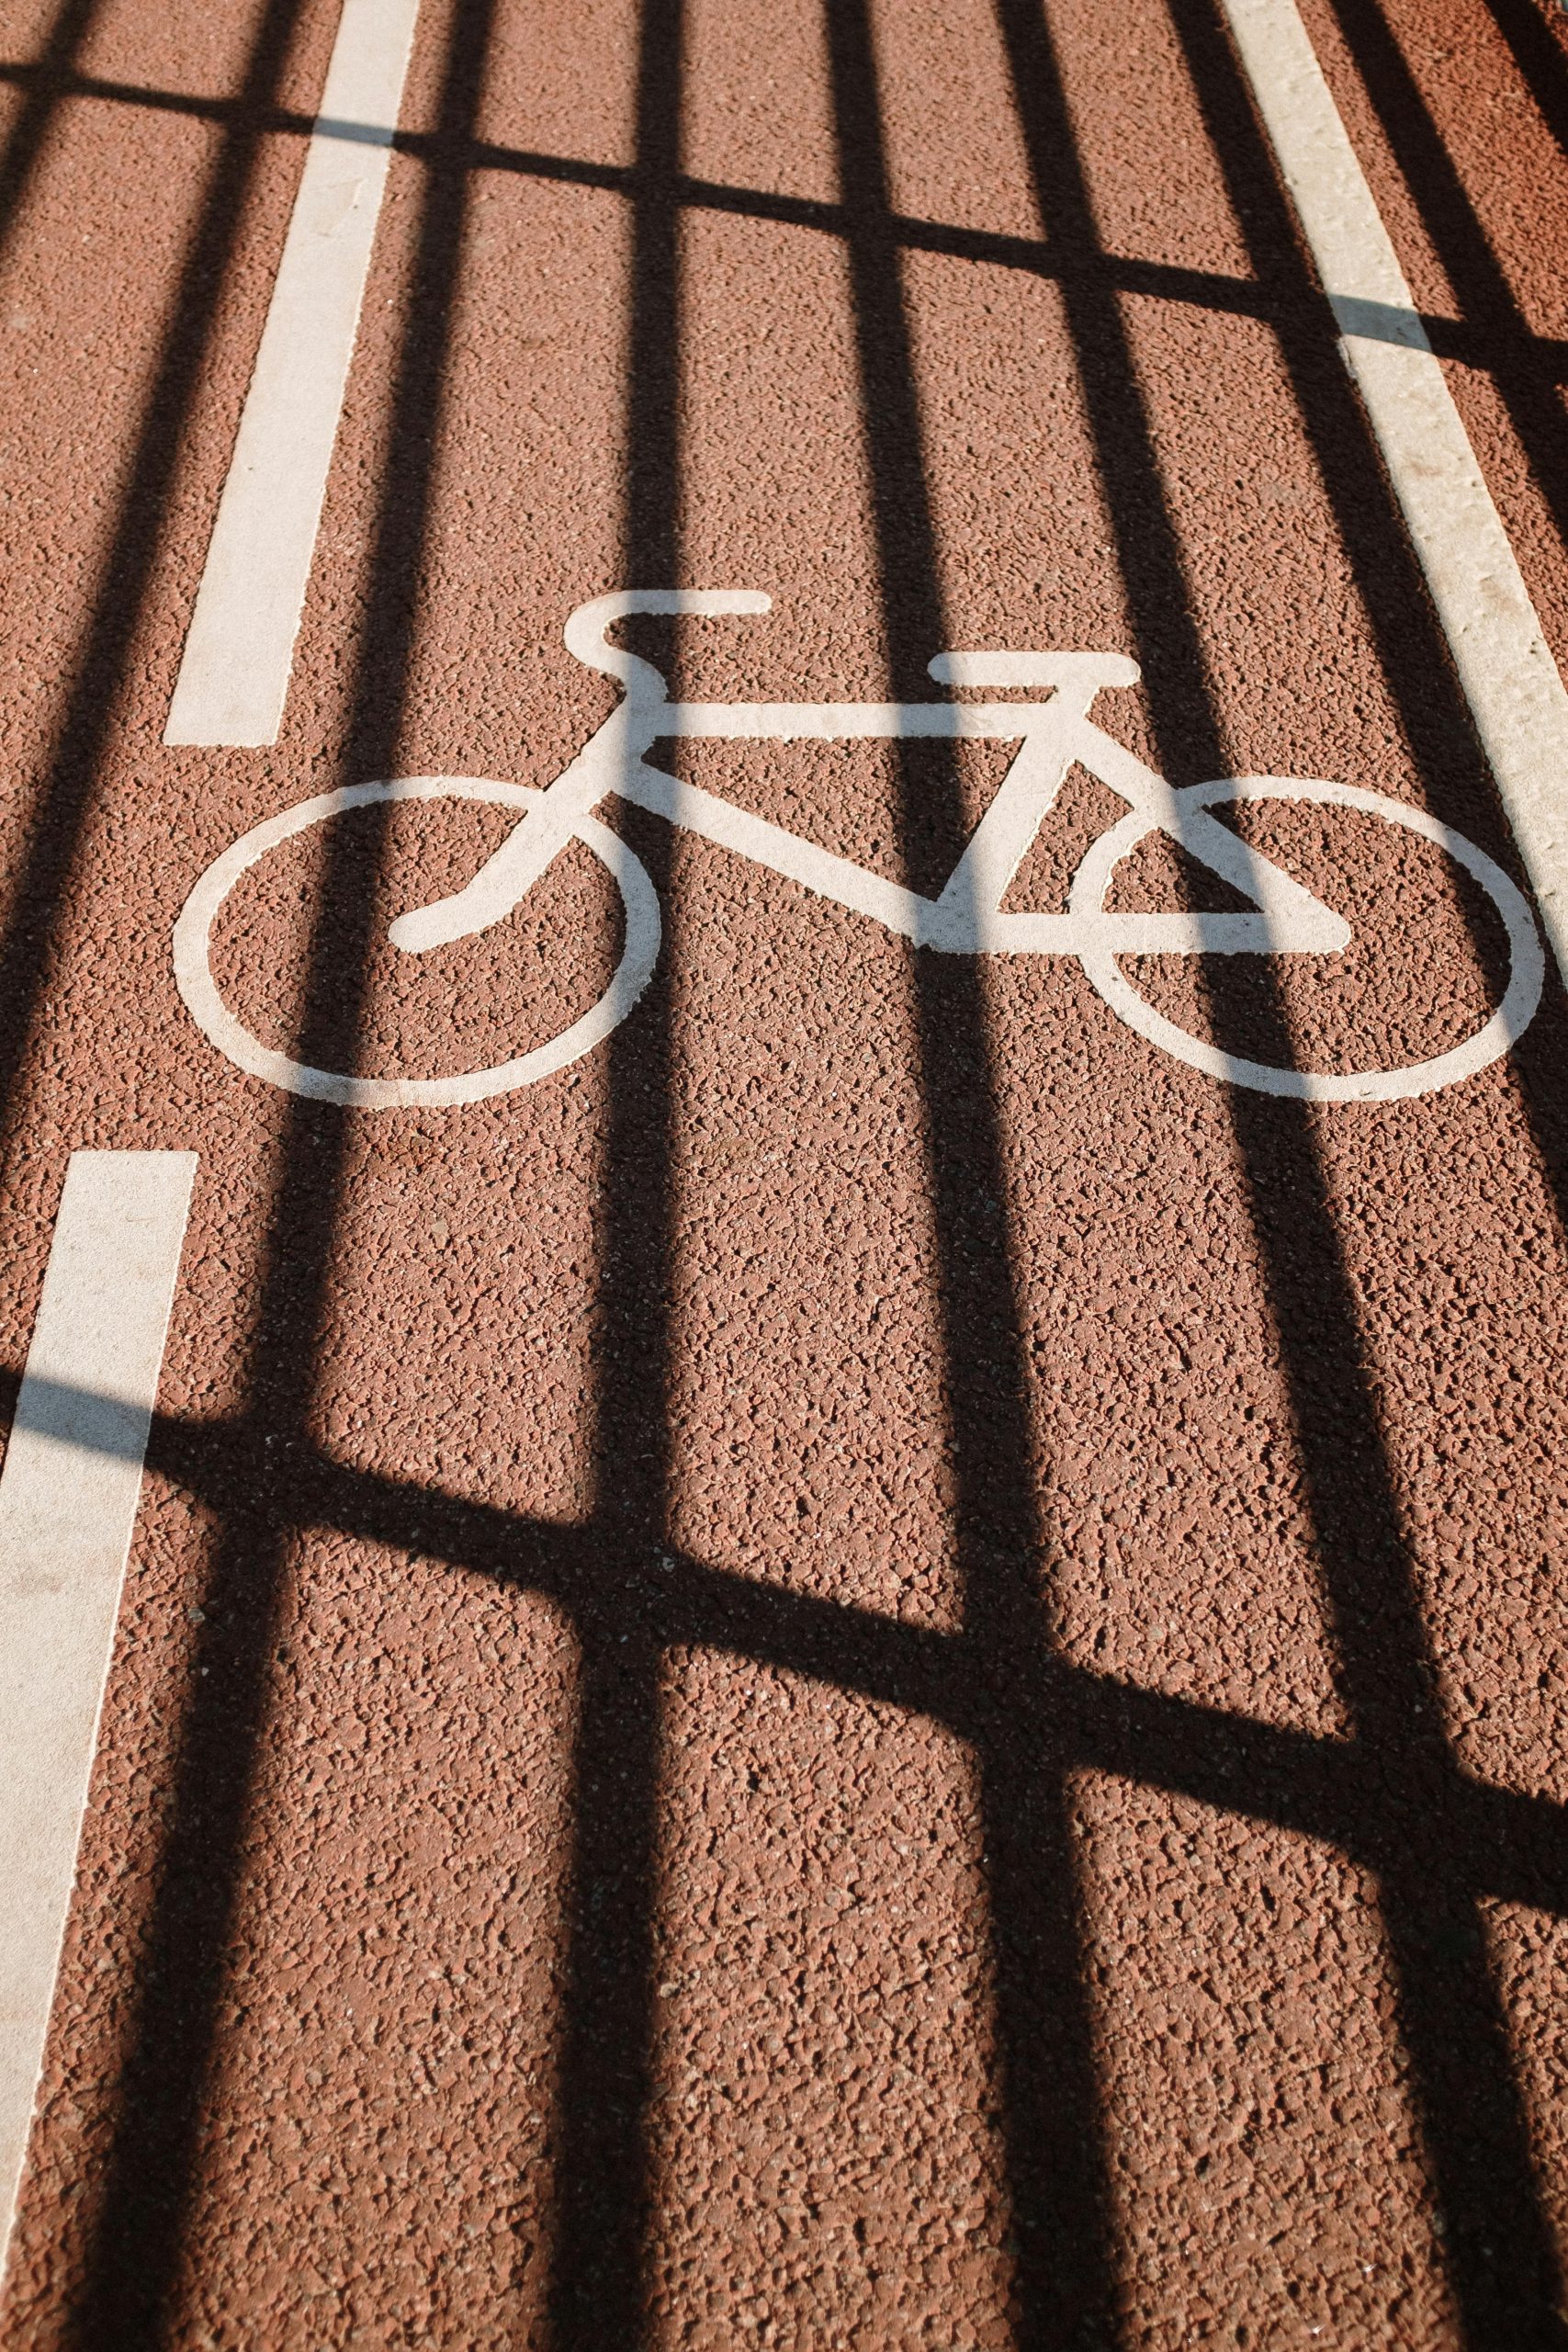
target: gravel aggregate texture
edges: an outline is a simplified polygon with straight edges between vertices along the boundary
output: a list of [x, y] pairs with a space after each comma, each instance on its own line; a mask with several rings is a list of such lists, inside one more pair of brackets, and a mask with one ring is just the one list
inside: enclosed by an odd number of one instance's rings
[[[453, 775], [548, 786], [616, 704], [561, 638], [573, 607], [619, 587], [764, 590], [766, 617], [632, 618], [618, 633], [695, 702], [944, 700], [925, 666], [943, 648], [1117, 651], [1143, 667], [1093, 718], [1177, 787], [1233, 775], [1331, 778], [1427, 811], [1523, 880], [1453, 670], [1214, 0], [423, 0], [280, 738], [257, 751], [164, 745], [169, 699], [338, 17], [332, 0], [9, 0], [0, 67], [0, 1379], [11, 1411], [73, 1149], [191, 1149], [200, 1159], [0, 2322], [17, 2352], [391, 2351], [1173, 2352], [1190, 2346], [1501, 2352], [1568, 2346], [1568, 1132], [1561, 984], [1508, 1056], [1414, 1100], [1306, 1102], [1221, 1084], [1133, 1034], [1071, 956], [938, 955], [640, 808], [601, 807], [660, 892], [660, 958], [637, 1009], [581, 1061], [489, 1101], [374, 1111], [287, 1094], [215, 1052], [176, 991], [170, 937], [197, 877], [242, 833], [299, 800], [372, 779]], [[1301, 0], [1305, 20], [1560, 664], [1568, 663], [1568, 18], [1538, 0]], [[263, 1044], [366, 1077], [448, 1076], [527, 1052], [598, 1001], [625, 923], [606, 866], [575, 841], [505, 922], [417, 958], [389, 943], [394, 917], [461, 888], [509, 828], [502, 808], [453, 798], [371, 804], [291, 840], [238, 882], [213, 930], [213, 978]], [[1429, 842], [1347, 807], [1249, 801], [1224, 820], [1350, 921], [1343, 955], [1124, 959], [1146, 1002], [1198, 1037], [1331, 1072], [1419, 1061], [1469, 1036], [1498, 1000], [1507, 951], [1494, 903]], [[655, 763], [836, 854], [935, 897], [1009, 768], [1001, 742], [682, 741]], [[1052, 910], [1124, 803], [1076, 766], [1003, 902]], [[1240, 903], [1157, 836], [1118, 869], [1120, 909]]]

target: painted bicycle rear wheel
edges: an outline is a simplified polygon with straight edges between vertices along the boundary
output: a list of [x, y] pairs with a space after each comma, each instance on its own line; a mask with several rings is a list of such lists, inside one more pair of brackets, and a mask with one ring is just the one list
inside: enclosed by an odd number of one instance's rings
[[361, 784], [316, 797], [252, 828], [209, 866], [191, 891], [175, 929], [174, 957], [177, 985], [188, 1011], [209, 1042], [241, 1070], [294, 1094], [366, 1110], [459, 1105], [525, 1087], [570, 1065], [601, 1043], [630, 1012], [646, 987], [658, 957], [661, 931], [658, 896], [643, 865], [619, 837], [593, 817], [581, 819], [574, 834], [607, 871], [619, 892], [625, 939], [613, 976], [595, 1001], [558, 1032], [523, 1052], [486, 1067], [431, 1076], [369, 1077], [315, 1067], [265, 1043], [229, 1008], [213, 973], [213, 932], [220, 912], [241, 877], [299, 834], [375, 805], [457, 799], [528, 811], [542, 796], [533, 788], [487, 778], [426, 777]]

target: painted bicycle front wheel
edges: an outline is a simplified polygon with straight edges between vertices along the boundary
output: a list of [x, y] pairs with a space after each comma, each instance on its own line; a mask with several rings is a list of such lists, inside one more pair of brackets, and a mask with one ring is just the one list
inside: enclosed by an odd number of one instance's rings
[[[1228, 804], [1280, 803], [1378, 820], [1430, 868], [1449, 859], [1470, 882], [1470, 897], [1484, 912], [1507, 978], [1464, 1014], [1464, 1033], [1439, 1051], [1391, 1064], [1374, 1062], [1352, 1027], [1339, 1069], [1314, 1069], [1235, 1051], [1186, 1027], [1136, 986], [1113, 951], [1083, 952], [1081, 966], [1099, 995], [1130, 1029], [1173, 1057], [1221, 1081], [1273, 1095], [1314, 1102], [1384, 1102], [1422, 1095], [1465, 1080], [1506, 1053], [1527, 1027], [1540, 1001], [1545, 960], [1536, 921], [1522, 893], [1496, 862], [1463, 836], [1421, 809], [1359, 786], [1311, 779], [1232, 778], [1179, 788], [1172, 796], [1177, 816], [1168, 829], [1145, 811], [1134, 810], [1094, 842], [1074, 878], [1068, 904], [1076, 914], [1102, 913], [1120, 868], [1163, 831], [1179, 839], [1179, 813]], [[1378, 859], [1348, 854], [1337, 863], [1322, 847], [1308, 887], [1339, 901], [1352, 923], [1352, 949], [1378, 948], [1385, 964], [1399, 962], [1399, 987], [1438, 1006], [1457, 963], [1475, 960], [1442, 946], [1435, 931], [1430, 950], [1424, 950], [1413, 888], [1402, 899], [1397, 856], [1388, 877], [1377, 874]], [[1330, 833], [1336, 820], [1324, 817], [1318, 830]], [[1291, 958], [1270, 958], [1283, 974]], [[1475, 991], [1488, 985], [1477, 972]]]

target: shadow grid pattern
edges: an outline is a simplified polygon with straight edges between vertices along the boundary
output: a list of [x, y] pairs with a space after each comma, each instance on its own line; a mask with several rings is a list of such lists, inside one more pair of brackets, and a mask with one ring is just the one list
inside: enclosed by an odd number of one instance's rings
[[[1479, 1904], [1502, 1898], [1568, 1917], [1568, 1811], [1473, 1781], [1450, 1754], [1435, 1702], [1434, 1672], [1311, 1117], [1299, 1105], [1230, 1098], [1297, 1426], [1350, 1736], [1342, 1742], [1282, 1730], [1105, 1678], [1072, 1665], [1053, 1634], [1049, 1475], [1042, 1481], [1030, 1438], [989, 1040], [975, 970], [956, 959], [917, 958], [917, 1029], [965, 1616], [956, 1634], [766, 1589], [674, 1553], [668, 1540], [671, 1007], [659, 980], [611, 1047], [604, 1261], [596, 1341], [596, 1496], [591, 1524], [565, 1531], [336, 1464], [308, 1435], [349, 1125], [309, 1102], [290, 1106], [239, 1424], [156, 1417], [148, 1460], [220, 1520], [151, 1952], [85, 2280], [68, 2323], [74, 2352], [168, 2342], [288, 1545], [302, 1528], [420, 1552], [519, 1591], [548, 1596], [570, 1618], [579, 1647], [570, 1945], [557, 2130], [558, 2214], [548, 2319], [553, 2352], [636, 2346], [644, 2336], [660, 1677], [665, 1654], [706, 1645], [928, 1715], [969, 1743], [977, 1760], [1003, 2079], [999, 2086], [1017, 2243], [1016, 2338], [1028, 2352], [1088, 2352], [1127, 2341], [1109, 2208], [1066, 1779], [1087, 1767], [1240, 1812], [1338, 1848], [1377, 1877], [1463, 2341], [1470, 2351], [1562, 2346], [1562, 2292], [1480, 1928]], [[1120, 260], [1101, 248], [1046, 14], [1035, 0], [995, 0], [1045, 242], [996, 238], [899, 216], [890, 201], [873, 22], [865, 0], [825, 0], [840, 196], [837, 206], [691, 179], [682, 168], [685, 0], [641, 0], [636, 163], [626, 171], [498, 147], [476, 136], [496, 0], [448, 0], [438, 122], [396, 142], [425, 173], [407, 325], [343, 779], [392, 772], [448, 360], [452, 302], [475, 172], [533, 172], [618, 193], [634, 212], [626, 405], [625, 584], [682, 579], [680, 224], [689, 206], [818, 227], [844, 243], [891, 688], [949, 640], [899, 256], [913, 248], [1059, 278], [1161, 749], [1172, 765], [1224, 772], [1215, 700], [1122, 312], [1127, 293], [1155, 293], [1268, 320], [1316, 449], [1379, 649], [1439, 814], [1481, 811], [1496, 837], [1495, 803], [1213, 0], [1171, 0], [1174, 21], [1256, 265], [1249, 281]], [[0, 70], [23, 94], [0, 174], [0, 241], [9, 235], [67, 99], [173, 107], [221, 126], [0, 959], [14, 1010], [0, 1084], [9, 1101], [41, 1012], [51, 913], [67, 885], [263, 138], [310, 128], [276, 101], [301, 0], [263, 0], [240, 91], [203, 100], [109, 83], [81, 71], [99, 0], [65, 0], [38, 61]], [[1374, 0], [1337, 0], [1375, 101], [1426, 180], [1465, 320], [1427, 322], [1438, 350], [1493, 368], [1534, 465], [1563, 494], [1561, 409], [1568, 347], [1526, 332]], [[363, 1018], [365, 932], [316, 941], [301, 1057], [352, 1068]], [[1515, 1059], [1542, 1158], [1562, 1185], [1561, 1007]], [[1560, 133], [1562, 54], [1525, 0], [1490, 0]], [[906, 858], [961, 843], [954, 780], [902, 796]], [[373, 879], [378, 845], [362, 838], [336, 857], [335, 903]], [[663, 834], [636, 840], [681, 938]]]

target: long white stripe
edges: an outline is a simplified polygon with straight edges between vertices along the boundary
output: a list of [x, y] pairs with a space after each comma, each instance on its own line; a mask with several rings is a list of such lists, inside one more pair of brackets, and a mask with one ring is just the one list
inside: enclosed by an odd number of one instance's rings
[[276, 741], [281, 719], [402, 92], [419, 0], [345, 0], [319, 115], [313, 130], [192, 618], [164, 740], [170, 744], [260, 746]]
[[1410, 291], [1293, 0], [1223, 0], [1238, 51], [1342, 334], [1341, 346], [1383, 457], [1562, 975], [1568, 979], [1568, 697], [1469, 439], [1417, 315]]
[[9, 2238], [74, 1872], [79, 1835], [197, 1159], [178, 1152], [75, 1152], [70, 1162], [0, 1487], [0, 2261]]

